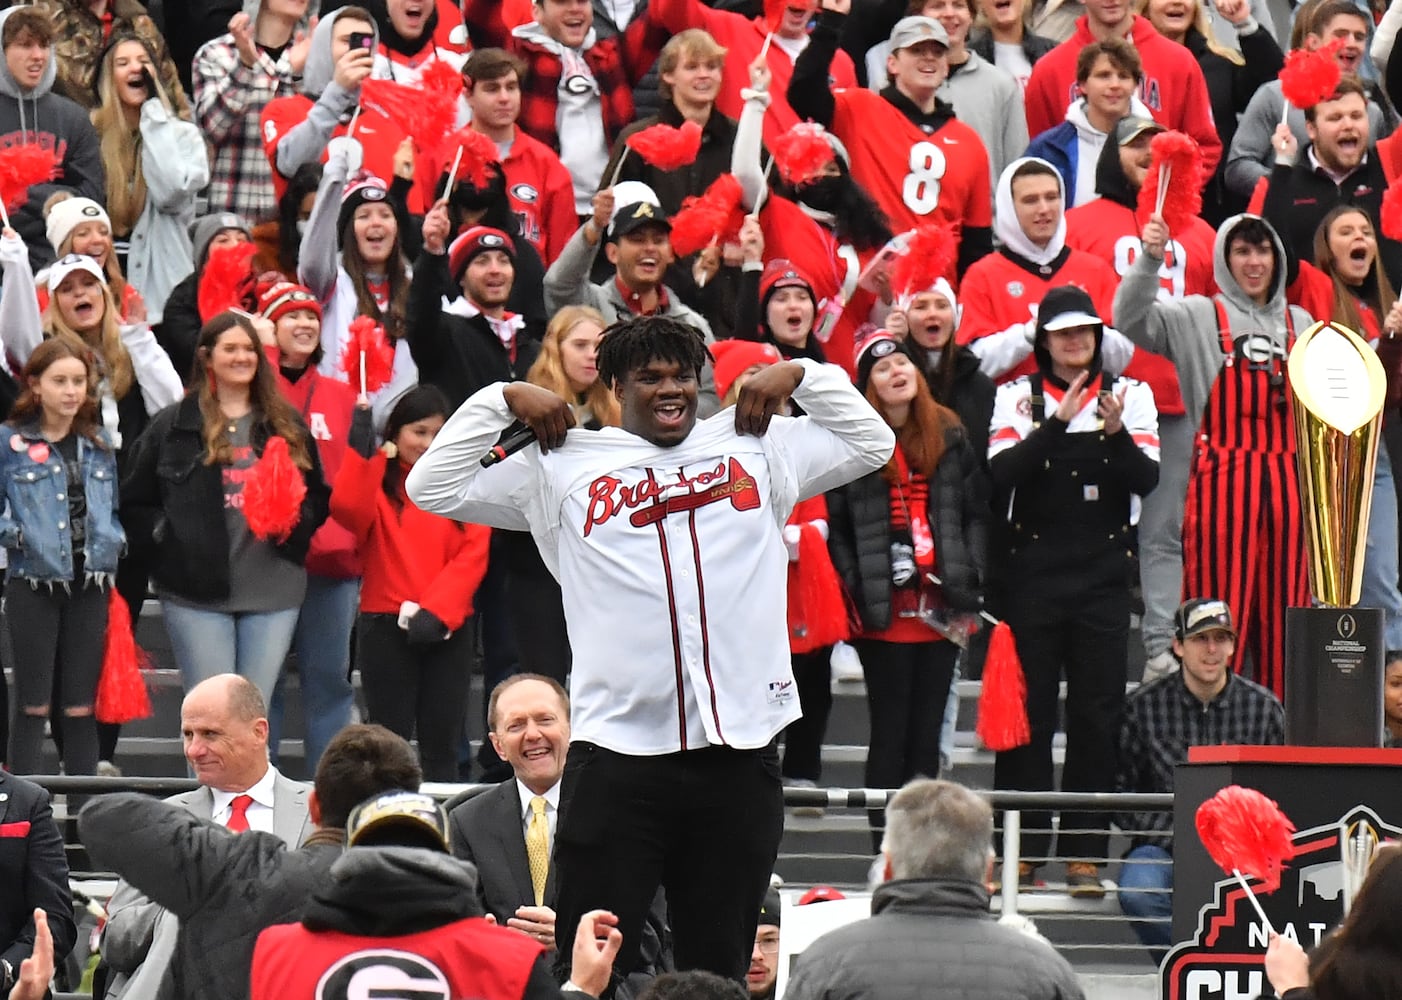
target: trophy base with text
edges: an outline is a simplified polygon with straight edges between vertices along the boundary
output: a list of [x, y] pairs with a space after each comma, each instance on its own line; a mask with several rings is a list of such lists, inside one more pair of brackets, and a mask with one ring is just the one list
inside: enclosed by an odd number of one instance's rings
[[1287, 608], [1285, 674], [1285, 743], [1293, 746], [1381, 747], [1384, 729], [1383, 696], [1386, 648], [1384, 640], [1383, 613], [1380, 609], [1355, 607], [1341, 608]]

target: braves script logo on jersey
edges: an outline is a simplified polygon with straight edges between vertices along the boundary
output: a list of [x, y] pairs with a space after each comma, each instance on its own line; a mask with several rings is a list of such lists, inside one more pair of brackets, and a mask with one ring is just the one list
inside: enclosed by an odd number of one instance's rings
[[687, 476], [683, 470], [675, 483], [660, 483], [650, 477], [630, 487], [614, 476], [602, 476], [591, 482], [588, 489], [589, 501], [583, 536], [588, 537], [594, 527], [601, 525], [626, 510], [630, 510], [629, 524], [641, 528], [655, 523], [674, 513], [688, 512], [726, 500], [737, 511], [755, 510], [760, 506], [761, 500], [756, 482], [736, 458], [721, 461], [714, 469]]

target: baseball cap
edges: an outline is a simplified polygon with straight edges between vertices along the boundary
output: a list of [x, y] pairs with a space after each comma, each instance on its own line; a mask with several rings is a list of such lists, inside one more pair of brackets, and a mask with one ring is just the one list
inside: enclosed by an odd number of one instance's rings
[[350, 813], [346, 829], [348, 845], [353, 846], [365, 842], [373, 831], [383, 831], [392, 827], [400, 827], [404, 832], [419, 834], [415, 840], [422, 840], [424, 835], [445, 852], [449, 850], [448, 818], [441, 806], [430, 796], [413, 792], [400, 791], [383, 794], [361, 803]]
[[84, 271], [91, 274], [105, 284], [106, 278], [96, 259], [90, 256], [81, 254], [68, 254], [51, 265], [48, 272], [48, 288], [51, 292], [58, 288], [66, 277], [77, 271]]
[[777, 888], [771, 887], [767, 891], [761, 906], [758, 922], [760, 926], [768, 925], [779, 926], [781, 918], [781, 898]]
[[1201, 633], [1214, 630], [1223, 630], [1235, 637], [1236, 631], [1230, 609], [1224, 601], [1214, 598], [1195, 598], [1182, 603], [1175, 613], [1174, 620], [1175, 635], [1180, 641]]
[[648, 225], [660, 226], [670, 232], [672, 225], [660, 207], [648, 201], [639, 201], [634, 203], [625, 205], [616, 211], [610, 228], [609, 239], [614, 240]]
[[1165, 127], [1153, 119], [1135, 115], [1129, 115], [1120, 119], [1115, 128], [1115, 141], [1120, 146], [1128, 145], [1145, 133], [1156, 133], [1166, 131]]
[[801, 906], [822, 902], [842, 900], [846, 898], [845, 894], [830, 885], [815, 885], [806, 891], [796, 903]]
[[905, 17], [896, 23], [889, 37], [889, 45], [891, 53], [927, 41], [935, 41], [947, 49], [949, 45], [948, 33], [940, 22], [931, 17], [915, 15]]
[[1085, 326], [1103, 327], [1104, 322], [1098, 314], [1088, 293], [1072, 284], [1049, 289], [1038, 309], [1037, 330], [1052, 332]]

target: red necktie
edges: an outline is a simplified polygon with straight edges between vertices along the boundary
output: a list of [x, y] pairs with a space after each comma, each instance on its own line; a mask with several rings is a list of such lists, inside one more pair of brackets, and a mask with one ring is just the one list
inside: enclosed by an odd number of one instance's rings
[[247, 811], [253, 802], [253, 798], [245, 793], [232, 798], [231, 811], [226, 827], [230, 831], [238, 833], [248, 831], [250, 827], [247, 817]]

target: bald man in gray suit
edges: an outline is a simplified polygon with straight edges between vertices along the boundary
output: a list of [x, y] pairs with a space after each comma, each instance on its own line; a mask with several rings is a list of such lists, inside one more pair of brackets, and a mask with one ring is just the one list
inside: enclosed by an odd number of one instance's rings
[[[238, 675], [222, 674], [203, 681], [188, 693], [182, 705], [181, 722], [184, 753], [201, 787], [170, 798], [196, 815], [235, 830], [255, 829], [273, 833], [294, 849], [313, 829], [306, 806], [310, 785], [286, 779], [268, 759], [268, 725], [263, 698], [255, 684]], [[108, 919], [101, 942], [102, 962], [110, 968], [106, 997], [166, 1000], [172, 997], [168, 966], [178, 933], [178, 919], [122, 881], [108, 903]]]

